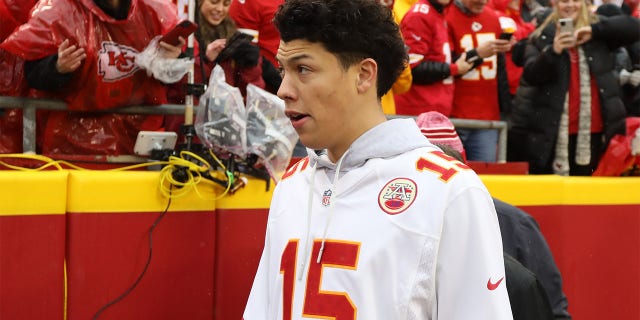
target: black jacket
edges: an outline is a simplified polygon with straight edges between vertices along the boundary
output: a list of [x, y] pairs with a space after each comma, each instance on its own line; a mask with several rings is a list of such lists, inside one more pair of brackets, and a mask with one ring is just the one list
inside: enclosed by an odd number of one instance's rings
[[541, 284], [536, 275], [529, 270], [512, 257], [505, 253], [504, 257], [506, 281], [506, 285], [514, 320], [554, 320], [554, 318], [545, 289]]
[[[570, 65], [569, 56], [566, 50], [559, 55], [554, 52], [552, 46], [555, 33], [555, 24], [550, 24], [543, 31], [539, 37], [530, 39], [525, 51], [525, 64], [520, 84], [509, 119], [508, 154], [508, 161], [529, 161], [530, 173], [552, 173], [551, 162], [554, 156], [556, 141], [565, 98], [569, 85]], [[604, 127], [603, 132], [604, 144], [606, 148], [610, 139], [617, 134], [624, 134], [626, 111], [620, 96], [620, 88], [614, 71], [614, 49], [640, 39], [640, 20], [626, 16], [617, 16], [608, 19], [603, 17], [600, 21], [592, 25], [592, 40], [582, 45], [586, 56], [590, 71], [598, 86]]]
[[[545, 290], [555, 319], [571, 319], [568, 309], [568, 301], [562, 287], [562, 278], [551, 251], [535, 219], [529, 214], [517, 207], [494, 198], [493, 199], [499, 222], [504, 254], [512, 257], [534, 274]], [[512, 309], [514, 308], [514, 302], [511, 298], [514, 287], [509, 288], [512, 282], [507, 273], [507, 287], [512, 304]], [[507, 260], [505, 256], [505, 266], [507, 267]], [[516, 316], [516, 310], [512, 310], [515, 314]], [[522, 302], [522, 306], [527, 304]]]

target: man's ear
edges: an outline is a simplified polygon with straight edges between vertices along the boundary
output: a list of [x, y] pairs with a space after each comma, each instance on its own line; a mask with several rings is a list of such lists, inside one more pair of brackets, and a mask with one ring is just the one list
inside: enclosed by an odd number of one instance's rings
[[375, 91], [377, 80], [377, 63], [372, 58], [363, 59], [359, 64], [358, 76], [357, 81], [357, 87], [358, 93], [363, 93], [373, 88]]

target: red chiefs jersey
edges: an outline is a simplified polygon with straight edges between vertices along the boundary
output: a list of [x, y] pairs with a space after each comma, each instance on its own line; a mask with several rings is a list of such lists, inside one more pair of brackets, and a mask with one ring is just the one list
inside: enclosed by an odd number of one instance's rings
[[252, 30], [257, 33], [258, 43], [262, 55], [270, 60], [276, 66], [278, 65], [275, 58], [280, 40], [280, 36], [272, 21], [277, 10], [280, 4], [284, 2], [283, 0], [233, 0], [229, 9], [229, 16], [235, 21], [238, 28]]
[[[455, 80], [455, 91], [451, 118], [490, 120], [500, 120], [500, 115], [498, 98], [497, 69], [497, 55], [486, 58], [482, 64]], [[496, 39], [502, 31], [498, 18], [491, 9], [486, 8], [478, 15], [466, 15], [456, 5], [452, 5], [445, 15], [448, 25], [453, 54], [458, 55], [469, 50], [476, 48], [482, 43]]]
[[[447, 24], [444, 15], [440, 13], [425, 0], [420, 0], [407, 12], [400, 24], [402, 34], [409, 49], [410, 64], [412, 68], [425, 61], [431, 61], [451, 63], [451, 49], [448, 38]], [[424, 112], [437, 111], [447, 116], [451, 115], [453, 97], [454, 84], [452, 76], [440, 81], [428, 84], [413, 84], [408, 92], [394, 96], [396, 105], [396, 113], [406, 115], [418, 115]]]
[[147, 75], [146, 71], [141, 69], [135, 65], [135, 55], [144, 49], [153, 37], [162, 34], [177, 23], [177, 14], [175, 6], [167, 0], [131, 0], [129, 15], [126, 20], [117, 20], [107, 15], [97, 7], [93, 0], [43, 0], [36, 5], [28, 22], [20, 27], [3, 42], [0, 47], [26, 60], [37, 60], [57, 53], [58, 47], [66, 38], [72, 43], [84, 48], [87, 56], [67, 87], [55, 93], [35, 92], [34, 96], [62, 99], [66, 100], [70, 110], [86, 110], [107, 109], [131, 105], [156, 104], [166, 103], [166, 89], [162, 83]]

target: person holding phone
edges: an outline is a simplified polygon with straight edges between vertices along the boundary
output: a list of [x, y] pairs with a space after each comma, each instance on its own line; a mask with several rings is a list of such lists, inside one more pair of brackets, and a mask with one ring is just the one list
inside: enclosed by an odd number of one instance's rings
[[533, 33], [525, 51], [525, 63], [520, 85], [509, 120], [508, 161], [529, 161], [530, 173], [539, 174], [580, 175], [589, 176], [595, 170], [612, 137], [617, 134], [625, 134], [626, 109], [620, 95], [619, 83], [614, 71], [615, 65], [613, 57], [616, 48], [640, 40], [640, 20], [624, 15], [608, 18], [592, 14], [585, 0], [559, 0], [548, 17]]
[[430, 111], [437, 111], [447, 116], [451, 114], [452, 104], [454, 97], [454, 82], [453, 77], [462, 75], [471, 70], [473, 64], [465, 59], [467, 55], [463, 54], [454, 60], [451, 56], [451, 47], [444, 13], [451, 3], [451, 0], [418, 0], [407, 12], [399, 24], [403, 37], [408, 48], [412, 78], [412, 84], [408, 92], [395, 95], [396, 109], [397, 114], [408, 115], [417, 115]]
[[[494, 11], [486, 7], [488, 0], [454, 0], [453, 4], [445, 14], [451, 43], [452, 57], [465, 54], [467, 60], [473, 63], [474, 68], [462, 75], [454, 78], [455, 92], [450, 117], [462, 119], [493, 121], [501, 120], [502, 112], [509, 111], [511, 99], [509, 97], [504, 53], [511, 50], [512, 41], [498, 38], [503, 31], [499, 18]], [[458, 128], [457, 132], [462, 141], [470, 161], [497, 162], [498, 131], [494, 129]]]
[[[103, 155], [133, 154], [134, 143], [139, 130], [161, 130], [163, 117], [159, 115], [130, 115], [90, 112], [135, 105], [156, 105], [166, 103], [167, 88], [165, 84], [151, 76], [135, 64], [136, 56], [145, 49], [154, 38], [165, 33], [175, 25], [178, 19], [176, 6], [169, 1], [143, 0], [118, 1], [114, 0], [52, 0], [38, 2], [31, 12], [30, 19], [7, 38], [0, 47], [25, 60], [24, 73], [33, 97], [40, 98], [59, 99], [66, 102], [69, 110], [82, 112], [52, 111], [38, 112], [38, 122], [45, 130], [39, 130], [37, 152], [44, 154]], [[161, 42], [159, 54], [168, 59], [178, 58], [182, 45], [175, 46]]]
[[[253, 36], [242, 32], [238, 29], [234, 21], [229, 15], [229, 10], [232, 0], [196, 0], [197, 11], [196, 16], [197, 28], [195, 35], [197, 41], [194, 53], [195, 57], [194, 76], [195, 83], [208, 83], [210, 75], [215, 65], [219, 64], [225, 72], [226, 81], [231, 85], [239, 88], [242, 94], [246, 96], [246, 85], [251, 84], [275, 93], [280, 84], [281, 79], [276, 67], [261, 56], [259, 48], [254, 41]], [[175, 98], [179, 104], [184, 95], [180, 95]]]

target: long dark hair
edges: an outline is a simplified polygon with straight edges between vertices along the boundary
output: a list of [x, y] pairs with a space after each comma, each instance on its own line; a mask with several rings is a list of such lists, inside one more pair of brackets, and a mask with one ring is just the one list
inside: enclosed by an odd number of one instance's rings
[[229, 40], [237, 30], [237, 27], [234, 21], [227, 15], [221, 23], [216, 26], [212, 25], [203, 17], [200, 9], [203, 3], [203, 0], [197, 0], [197, 7], [196, 22], [199, 26], [196, 35], [200, 44], [204, 46], [203, 49], [209, 44], [215, 40], [223, 38]]

